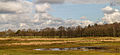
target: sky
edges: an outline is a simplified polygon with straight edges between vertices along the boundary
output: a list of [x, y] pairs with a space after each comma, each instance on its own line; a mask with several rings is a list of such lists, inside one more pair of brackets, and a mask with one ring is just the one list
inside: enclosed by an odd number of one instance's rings
[[111, 24], [115, 22], [120, 22], [120, 4], [120, 0], [0, 0], [0, 31], [3, 31], [9, 29], [15, 30], [22, 29], [40, 29], [48, 27], [53, 27], [58, 28], [60, 26], [70, 27], [71, 26], [77, 26], [79, 25], [83, 27], [90, 25], [94, 25], [96, 23], [100, 25], [102, 25], [106, 23], [109, 24]]
[[95, 21], [98, 19], [102, 18], [104, 15], [101, 9], [108, 5], [109, 4], [75, 4], [67, 3], [65, 4], [60, 5], [62, 4], [55, 4], [51, 5], [52, 7], [52, 11], [49, 11], [50, 14], [56, 17], [61, 17], [59, 18], [67, 19], [71, 18], [74, 19], [78, 19], [79, 21], [80, 17], [86, 16], [86, 18], [90, 20]]

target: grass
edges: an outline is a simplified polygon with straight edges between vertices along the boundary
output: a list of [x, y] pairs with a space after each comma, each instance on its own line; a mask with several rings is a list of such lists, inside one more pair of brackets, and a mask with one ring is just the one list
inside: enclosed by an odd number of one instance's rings
[[[120, 55], [117, 53], [106, 53], [94, 51], [85, 51], [87, 52], [79, 51], [36, 51], [22, 50], [14, 50], [8, 51], [10, 50], [6, 50], [4, 51], [6, 52], [2, 51], [4, 53], [0, 53], [0, 55], [14, 55], [12, 54], [17, 55]], [[0, 50], [0, 52], [1, 52], [1, 51]]]
[[[3, 37], [5, 38], [1, 37], [0, 40], [0, 55], [120, 55], [120, 44], [119, 44], [120, 42], [120, 38], [118, 37], [89, 37], [73, 38], [44, 38], [38, 37], [32, 38], [27, 36], [25, 37]], [[32, 49], [43, 48], [64, 48], [75, 47], [79, 47], [81, 46], [105, 46], [106, 50], [105, 51], [97, 50], [83, 51], [77, 50], [61, 51], [37, 51]], [[23, 45], [20, 43], [28, 44], [32, 43], [32, 45]], [[18, 45], [13, 45], [15, 43], [20, 44]], [[40, 44], [40, 43], [44, 43], [45, 44]], [[47, 43], [51, 43], [52, 44], [47, 44]], [[9, 44], [10, 44], [12, 45], [8, 45]]]

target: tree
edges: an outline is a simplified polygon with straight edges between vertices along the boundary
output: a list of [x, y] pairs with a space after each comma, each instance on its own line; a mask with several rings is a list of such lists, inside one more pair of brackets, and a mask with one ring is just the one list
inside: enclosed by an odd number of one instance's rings
[[17, 30], [15, 34], [18, 36], [20, 35], [21, 30]]
[[6, 36], [14, 36], [14, 31], [10, 29], [9, 28], [6, 32]]
[[75, 31], [75, 36], [78, 37], [82, 37], [82, 27], [80, 26], [78, 26], [76, 27], [74, 33]]
[[63, 35], [64, 37], [65, 35], [65, 31], [66, 33], [65, 28], [66, 27], [60, 26], [58, 29], [58, 35], [61, 39]]

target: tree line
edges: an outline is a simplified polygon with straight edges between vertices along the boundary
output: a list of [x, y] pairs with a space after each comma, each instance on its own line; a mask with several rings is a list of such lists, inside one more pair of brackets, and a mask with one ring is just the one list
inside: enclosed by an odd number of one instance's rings
[[10, 29], [6, 31], [2, 31], [0, 32], [0, 36], [17, 36], [15, 37], [20, 36], [35, 36], [48, 37], [55, 38], [53, 37], [66, 38], [81, 37], [120, 37], [120, 23], [114, 23], [112, 24], [108, 24], [100, 25], [96, 24], [92, 25], [89, 25], [85, 27], [78, 26], [72, 27], [67, 27], [61, 26], [57, 28], [52, 28], [48, 27], [43, 29], [37, 30], [39, 29], [34, 30], [30, 29], [25, 29], [14, 31]]

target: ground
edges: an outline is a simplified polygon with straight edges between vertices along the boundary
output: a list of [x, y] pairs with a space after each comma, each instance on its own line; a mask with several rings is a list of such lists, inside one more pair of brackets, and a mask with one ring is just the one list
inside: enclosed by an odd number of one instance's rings
[[[0, 40], [0, 55], [120, 55], [120, 46], [119, 41], [120, 43], [120, 38], [118, 37], [88, 37], [72, 38], [47, 38], [31, 37], [28, 36], [24, 37], [1, 37]], [[83, 47], [86, 46], [100, 46], [104, 47], [105, 50], [104, 51], [98, 50], [94, 50], [84, 51], [76, 50], [60, 51], [44, 51], [34, 50], [32, 49], [45, 48], [63, 48], [78, 47]]]

